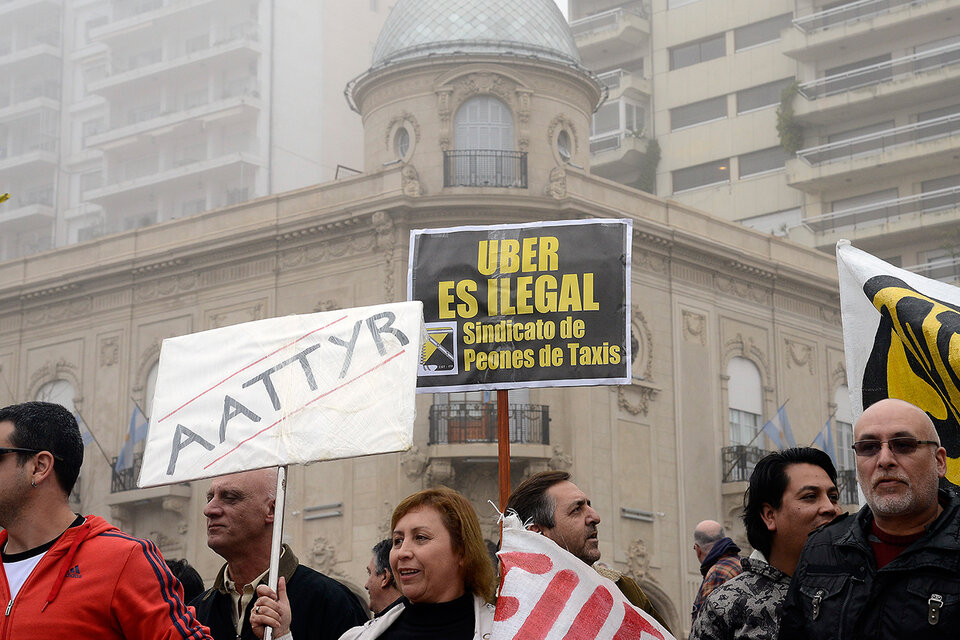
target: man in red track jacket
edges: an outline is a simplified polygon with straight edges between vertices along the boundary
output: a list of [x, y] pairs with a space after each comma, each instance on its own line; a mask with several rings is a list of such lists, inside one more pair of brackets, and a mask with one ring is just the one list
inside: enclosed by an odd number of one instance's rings
[[176, 639], [211, 640], [208, 633], [182, 601], [182, 589], [152, 542], [129, 536], [97, 516], [80, 517], [70, 509], [68, 498], [80, 471], [84, 447], [75, 418], [63, 406], [41, 402], [29, 402], [0, 409], [0, 528], [0, 607], [0, 638], [83, 638], [157, 640]]

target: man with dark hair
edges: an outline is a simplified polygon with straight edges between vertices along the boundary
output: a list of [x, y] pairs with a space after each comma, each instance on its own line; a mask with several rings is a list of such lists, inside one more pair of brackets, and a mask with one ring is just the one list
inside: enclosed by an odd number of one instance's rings
[[75, 417], [63, 406], [43, 402], [29, 402], [0, 409], [0, 528], [0, 602], [6, 603], [5, 614], [0, 620], [0, 638], [87, 638], [165, 640], [180, 639], [209, 640], [209, 634], [183, 602], [182, 589], [152, 542], [130, 537], [97, 516], [79, 516], [70, 509], [69, 498], [83, 461], [83, 442]]
[[858, 480], [866, 502], [857, 514], [844, 516], [810, 536], [801, 556], [784, 605], [780, 637], [789, 640], [816, 640], [830, 638], [922, 638], [926, 640], [957, 638], [960, 627], [960, 501], [955, 494], [937, 489], [946, 472], [947, 457], [931, 418], [921, 409], [901, 400], [885, 398], [868, 407], [855, 423], [854, 436]]
[[582, 490], [570, 481], [570, 474], [564, 471], [546, 471], [535, 474], [518, 485], [509, 498], [506, 507], [506, 512], [515, 511], [527, 529], [546, 536], [617, 585], [623, 594], [631, 603], [647, 612], [665, 627], [670, 629], [657, 610], [633, 579], [605, 566], [596, 565], [601, 556], [598, 544], [597, 526], [601, 519]]
[[380, 615], [399, 601], [402, 595], [396, 584], [389, 562], [389, 556], [392, 543], [391, 539], [383, 539], [372, 548], [372, 557], [367, 567], [368, 579], [363, 587], [368, 591], [370, 608], [376, 617]]
[[700, 563], [700, 572], [704, 576], [693, 605], [692, 618], [695, 621], [701, 607], [708, 595], [716, 588], [728, 580], [740, 574], [742, 569], [739, 555], [740, 549], [731, 538], [725, 536], [723, 527], [716, 521], [706, 520], [699, 523], [694, 530], [694, 550]]
[[[277, 469], [256, 470], [216, 477], [211, 484], [203, 512], [207, 519], [207, 545], [226, 561], [216, 576], [213, 586], [191, 602], [196, 609], [198, 618], [208, 625], [215, 640], [253, 640], [258, 628], [266, 622], [261, 607], [264, 595], [272, 596], [267, 585], [276, 501]], [[272, 624], [275, 640], [287, 640], [282, 637], [291, 632], [295, 640], [336, 640], [348, 629], [366, 622], [367, 617], [358, 598], [346, 587], [335, 580], [301, 564], [288, 545], [283, 544], [279, 564], [278, 596], [285, 592], [288, 602], [278, 625]], [[285, 613], [292, 613], [292, 621], [286, 620]]]
[[805, 542], [810, 532], [834, 519], [840, 512], [835, 468], [828, 455], [817, 449], [807, 447], [789, 449], [767, 455], [758, 462], [750, 477], [743, 515], [749, 541], [755, 550], [751, 556], [742, 560], [743, 572], [715, 589], [705, 601], [691, 631], [690, 640], [725, 640], [729, 639], [770, 640], [777, 638], [783, 601]]

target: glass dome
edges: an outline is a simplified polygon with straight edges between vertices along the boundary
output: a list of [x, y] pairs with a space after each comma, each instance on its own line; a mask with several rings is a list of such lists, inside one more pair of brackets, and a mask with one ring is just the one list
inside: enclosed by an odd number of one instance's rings
[[374, 49], [372, 67], [376, 68], [400, 61], [446, 54], [513, 54], [570, 64], [579, 65], [580, 58], [567, 22], [553, 0], [399, 0], [388, 17]]

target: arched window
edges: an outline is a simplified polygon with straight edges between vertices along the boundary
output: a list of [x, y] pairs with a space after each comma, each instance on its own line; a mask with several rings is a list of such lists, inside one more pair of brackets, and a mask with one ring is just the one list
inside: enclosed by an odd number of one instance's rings
[[853, 439], [853, 420], [848, 387], [842, 384], [835, 392], [834, 401], [837, 407], [834, 422], [834, 442], [836, 450], [837, 471], [855, 470], [855, 454], [852, 449]]
[[36, 400], [41, 401], [54, 403], [62, 405], [72, 413], [76, 412], [74, 403], [75, 391], [71, 383], [63, 379], [59, 379], [44, 384], [37, 392]]
[[512, 115], [508, 107], [494, 96], [482, 95], [469, 98], [458, 110], [455, 117], [455, 148], [459, 150], [493, 150], [508, 151], [514, 149], [514, 131]]
[[760, 372], [754, 363], [743, 357], [733, 357], [727, 366], [728, 384], [728, 403], [731, 446], [756, 444], [755, 439], [762, 425], [762, 386]]
[[149, 418], [152, 414], [152, 408], [158, 372], [159, 363], [155, 363], [148, 372], [145, 382], [145, 391], [143, 409], [147, 418]]

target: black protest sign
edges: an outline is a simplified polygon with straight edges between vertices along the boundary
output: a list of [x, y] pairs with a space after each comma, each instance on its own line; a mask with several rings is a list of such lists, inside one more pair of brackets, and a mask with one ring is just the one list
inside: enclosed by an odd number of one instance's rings
[[629, 383], [630, 347], [629, 328], [629, 289], [631, 220], [592, 220], [411, 231], [408, 297], [423, 302], [427, 338], [422, 349], [418, 383], [418, 392]]

